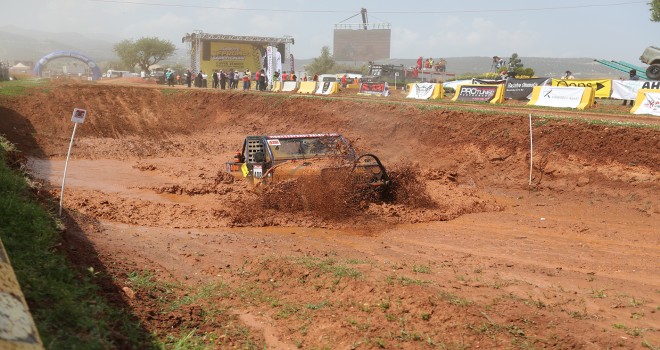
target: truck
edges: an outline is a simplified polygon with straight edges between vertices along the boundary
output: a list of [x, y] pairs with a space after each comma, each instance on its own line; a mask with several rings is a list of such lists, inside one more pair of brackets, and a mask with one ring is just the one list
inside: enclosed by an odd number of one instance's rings
[[651, 80], [660, 80], [660, 48], [654, 46], [650, 46], [645, 49], [639, 60], [644, 63], [650, 65], [646, 70], [647, 77]]
[[323, 181], [325, 177], [349, 176], [359, 188], [374, 190], [378, 192], [383, 191], [389, 186], [390, 181], [385, 168], [378, 157], [369, 153], [358, 155], [348, 141], [338, 133], [312, 133], [308, 134], [291, 134], [247, 136], [244, 140], [241, 150], [236, 152], [233, 160], [226, 163], [226, 171], [237, 179], [245, 179], [254, 188], [262, 187], [287, 180], [313, 177]]

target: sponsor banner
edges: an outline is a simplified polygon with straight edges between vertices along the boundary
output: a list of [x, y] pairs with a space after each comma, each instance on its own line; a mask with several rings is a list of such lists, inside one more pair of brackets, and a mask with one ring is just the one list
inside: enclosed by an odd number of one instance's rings
[[649, 114], [657, 116], [660, 116], [660, 89], [640, 89], [637, 96], [634, 107], [631, 109], [631, 113], [636, 114]]
[[269, 81], [271, 76], [272, 77], [274, 72], [273, 69], [273, 49], [277, 49], [272, 46], [268, 46], [266, 49], [267, 66], [266, 71], [266, 76]]
[[282, 86], [281, 91], [286, 92], [294, 91], [297, 87], [297, 82], [295, 81], [284, 81], [283, 83], [282, 81]]
[[436, 84], [430, 83], [414, 83], [416, 84], [411, 84], [410, 91], [406, 98], [421, 99], [430, 99], [433, 95], [434, 89]]
[[320, 94], [327, 95], [335, 93], [338, 89], [338, 84], [335, 82], [325, 82], [320, 84], [319, 84], [316, 91], [315, 90], [315, 94]]
[[496, 103], [501, 102], [503, 95], [502, 91], [503, 85], [489, 85], [471, 84], [469, 85], [460, 85], [451, 101], [461, 101], [484, 102]]
[[660, 89], [660, 81], [652, 81], [630, 80], [612, 80], [612, 90], [611, 99], [635, 100], [637, 97], [639, 89]]
[[210, 74], [216, 70], [221, 70], [228, 71], [231, 69], [242, 72], [249, 68], [253, 73], [262, 68], [262, 57], [266, 56], [266, 48], [262, 45], [254, 45], [249, 43], [239, 42], [214, 42], [209, 42], [210, 50], [210, 55], [206, 61], [203, 56], [200, 60], [200, 66], [201, 70]]
[[495, 80], [489, 79], [477, 79], [473, 78], [472, 80], [472, 84], [492, 85], [504, 84], [508, 81], [505, 79], [499, 79]]
[[589, 87], [574, 87], [552, 86], [538, 86], [534, 88], [532, 98], [528, 104], [530, 105], [554, 107], [583, 109], [593, 104], [592, 97], [593, 89]]
[[525, 100], [529, 100], [531, 96], [534, 87], [537, 86], [547, 85], [549, 79], [547, 78], [518, 79], [515, 78], [509, 78], [506, 83], [505, 92], [505, 99]]
[[608, 79], [598, 80], [585, 80], [563, 79], [552, 79], [552, 86], [575, 87], [590, 87], [594, 89], [596, 98], [609, 98], [611, 94], [612, 88], [612, 81]]
[[388, 83], [386, 82], [384, 83], [361, 83], [360, 85], [358, 94], [365, 95], [372, 95], [389, 96], [389, 90]]

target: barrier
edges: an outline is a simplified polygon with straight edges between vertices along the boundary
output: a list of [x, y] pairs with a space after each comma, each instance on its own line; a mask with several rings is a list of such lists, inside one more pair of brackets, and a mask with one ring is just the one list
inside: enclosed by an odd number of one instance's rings
[[563, 79], [552, 79], [552, 86], [569, 87], [589, 87], [595, 90], [595, 97], [600, 98], [609, 98], [611, 94], [612, 90], [612, 81], [607, 79], [597, 80], [585, 80]]
[[660, 116], [660, 89], [639, 89], [635, 104], [631, 110], [631, 114], [650, 114], [656, 116]]
[[477, 84], [467, 84], [465, 85], [459, 85], [451, 101], [457, 101], [488, 102], [492, 104], [502, 103], [504, 99], [504, 90], [505, 86], [502, 84], [493, 85]]
[[529, 100], [535, 86], [540, 86], [545, 85], [549, 82], [549, 78], [537, 78], [523, 79], [509, 78], [506, 82], [505, 92], [504, 96], [506, 99], [525, 100]]
[[381, 96], [389, 96], [389, 87], [387, 82], [382, 83], [361, 83], [358, 95]]
[[26, 349], [43, 350], [44, 348], [20, 287], [3, 245], [0, 240], [0, 322], [0, 349]]
[[339, 92], [339, 84], [336, 82], [323, 82], [325, 83], [318, 84], [316, 91], [313, 93], [317, 94], [321, 94], [326, 95], [334, 94]]
[[442, 84], [430, 83], [413, 83], [408, 85], [409, 94], [405, 98], [422, 99], [440, 99], [444, 97], [444, 89]]
[[[311, 82], [307, 81], [309, 82], [301, 82], [298, 90], [297, 93], [312, 94], [315, 92], [317, 84], [313, 81]], [[286, 86], [286, 81], [285, 84]]]
[[276, 80], [275, 82], [274, 80], [273, 86], [271, 91], [276, 92], [278, 92], [282, 90], [282, 82], [278, 80]]
[[635, 100], [637, 97], [639, 90], [643, 89], [647, 89], [656, 90], [660, 89], [660, 81], [653, 81], [631, 80], [612, 80], [612, 93], [610, 97], [612, 99]]
[[298, 85], [296, 81], [283, 81], [281, 91], [284, 92], [290, 92], [296, 90]]
[[527, 105], [567, 108], [585, 109], [594, 105], [595, 97], [595, 90], [590, 87], [572, 87], [550, 86], [536, 86], [533, 90], [531, 99]]

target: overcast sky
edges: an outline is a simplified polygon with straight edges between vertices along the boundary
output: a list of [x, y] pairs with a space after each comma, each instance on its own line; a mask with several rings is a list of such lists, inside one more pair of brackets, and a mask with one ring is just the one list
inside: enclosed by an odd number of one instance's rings
[[[649, 0], [636, 1], [614, 0], [560, 0], [546, 1], [500, 0], [440, 1], [342, 0], [324, 1], [302, 0], [14, 0], [3, 1], [0, 22], [4, 25], [49, 32], [78, 32], [94, 38], [103, 33], [102, 38], [115, 43], [126, 38], [137, 39], [144, 36], [156, 36], [170, 41], [182, 49], [181, 38], [195, 29], [210, 33], [240, 35], [276, 36], [291, 35], [296, 39], [291, 51], [299, 59], [319, 57], [321, 46], [332, 46], [334, 25], [366, 8], [370, 23], [389, 22], [392, 30], [391, 58], [479, 56], [491, 57], [495, 55], [507, 57], [514, 52], [524, 57], [585, 57], [624, 60], [638, 64], [638, 59], [644, 48], [650, 45], [660, 46], [660, 23], [650, 21]], [[357, 16], [347, 22], [358, 23], [361, 17]]]

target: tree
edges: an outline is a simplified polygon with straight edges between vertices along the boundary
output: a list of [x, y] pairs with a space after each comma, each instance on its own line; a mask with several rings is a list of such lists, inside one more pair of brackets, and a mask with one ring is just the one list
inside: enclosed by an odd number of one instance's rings
[[513, 53], [510, 58], [509, 61], [508, 66], [509, 70], [513, 70], [514, 72], [517, 68], [521, 68], [525, 65], [521, 62], [523, 61], [519, 58], [517, 53]]
[[660, 0], [652, 0], [649, 4], [651, 8], [650, 7], [651, 13], [651, 21], [658, 22], [660, 22]]
[[125, 65], [129, 67], [133, 67], [138, 64], [143, 71], [148, 72], [151, 66], [171, 56], [174, 52], [176, 48], [171, 42], [153, 37], [143, 37], [134, 42], [128, 39], [122, 41], [114, 46], [114, 50]]
[[321, 56], [314, 58], [312, 63], [308, 67], [309, 72], [311, 75], [322, 74], [327, 73], [331, 71], [335, 64], [335, 60], [330, 53], [330, 50], [328, 46], [323, 46], [321, 50]]

